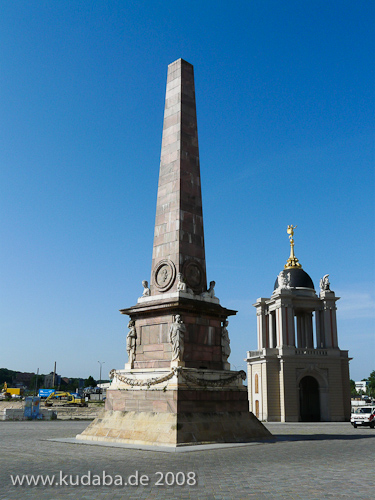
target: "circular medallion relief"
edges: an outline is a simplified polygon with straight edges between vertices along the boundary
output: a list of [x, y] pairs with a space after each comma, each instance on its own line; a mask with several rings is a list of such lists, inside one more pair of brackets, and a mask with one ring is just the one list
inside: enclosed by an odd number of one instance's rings
[[195, 291], [200, 292], [203, 285], [204, 277], [204, 272], [202, 267], [198, 261], [189, 260], [184, 263], [183, 268], [183, 274], [185, 278], [187, 285]]
[[172, 285], [175, 279], [176, 270], [174, 265], [172, 261], [168, 260], [162, 260], [156, 265], [154, 272], [154, 282], [158, 290], [163, 292], [169, 289]]

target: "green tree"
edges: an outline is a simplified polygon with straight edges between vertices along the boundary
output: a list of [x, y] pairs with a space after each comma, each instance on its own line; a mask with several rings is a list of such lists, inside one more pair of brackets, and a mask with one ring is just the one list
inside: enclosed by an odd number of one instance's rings
[[84, 385], [86, 387], [96, 387], [97, 385], [97, 383], [94, 378], [90, 375], [86, 380], [85, 378]]
[[78, 378], [72, 378], [74, 379], [70, 379], [70, 381], [65, 390], [69, 391], [70, 392], [75, 392], [79, 387], [79, 382]]
[[369, 383], [368, 388], [368, 393], [371, 397], [375, 397], [375, 370], [373, 370], [367, 380], [368, 380]]
[[358, 392], [356, 391], [355, 382], [354, 380], [350, 379], [350, 385], [351, 397], [355, 397], [358, 396]]
[[17, 373], [17, 371], [9, 370], [5, 368], [0, 368], [0, 384], [3, 385], [6, 381], [9, 387], [12, 382], [13, 377], [15, 377]]
[[28, 387], [29, 391], [33, 393], [35, 391], [35, 387], [37, 393], [40, 388], [44, 388], [44, 379], [45, 375], [43, 374], [38, 374], [33, 375], [28, 385]]

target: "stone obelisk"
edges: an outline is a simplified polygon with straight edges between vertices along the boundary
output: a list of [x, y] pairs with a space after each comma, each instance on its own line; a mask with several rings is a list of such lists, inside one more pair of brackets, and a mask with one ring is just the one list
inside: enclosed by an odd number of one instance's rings
[[169, 65], [168, 70], [152, 264], [150, 285], [143, 280], [143, 292], [135, 306], [119, 311], [129, 316], [127, 343], [128, 360], [123, 370], [112, 370], [110, 374], [113, 381], [107, 393], [105, 413], [97, 419], [77, 438], [86, 440], [174, 446], [207, 442], [235, 442], [270, 437], [269, 431], [248, 411], [247, 389], [243, 384], [246, 374], [242, 371], [231, 371], [228, 359], [230, 352], [227, 317], [237, 312], [222, 307], [215, 293], [215, 281], [207, 288], [196, 110], [193, 65], [181, 59]]
[[175, 365], [195, 368], [216, 369], [230, 369], [222, 351], [222, 323], [236, 312], [222, 307], [215, 295], [213, 281], [208, 291], [207, 286], [200, 173], [194, 78], [194, 66], [180, 59], [169, 65], [168, 70], [159, 179], [156, 213], [150, 288], [134, 307], [122, 310], [122, 314], [127, 314], [136, 322], [137, 340], [132, 368], [164, 368], [170, 366], [172, 348], [170, 340], [170, 326], [173, 322], [175, 314], [181, 314], [187, 331], [184, 336], [184, 354], [178, 361], [173, 360]]
[[164, 292], [168, 290], [177, 291], [177, 281], [172, 279], [176, 273], [183, 273], [188, 286], [198, 295], [206, 290], [206, 271], [201, 190], [197, 124], [193, 66], [181, 59], [169, 65], [168, 71], [163, 130], [154, 240], [151, 285], [157, 291]]

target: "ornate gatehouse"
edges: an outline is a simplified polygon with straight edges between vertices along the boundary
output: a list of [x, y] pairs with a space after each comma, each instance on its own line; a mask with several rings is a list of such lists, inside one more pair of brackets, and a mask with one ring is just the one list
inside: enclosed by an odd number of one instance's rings
[[255, 304], [257, 320], [258, 350], [247, 352], [249, 402], [251, 411], [261, 420], [268, 421], [294, 422], [299, 421], [346, 421], [350, 419], [350, 391], [348, 351], [341, 350], [338, 345], [336, 314], [336, 303], [339, 299], [331, 289], [327, 274], [320, 281], [320, 292], [318, 297], [315, 291], [313, 281], [303, 269], [294, 253], [294, 227], [290, 225], [287, 230], [291, 247], [290, 256], [284, 268], [277, 277], [271, 298], [259, 298]]

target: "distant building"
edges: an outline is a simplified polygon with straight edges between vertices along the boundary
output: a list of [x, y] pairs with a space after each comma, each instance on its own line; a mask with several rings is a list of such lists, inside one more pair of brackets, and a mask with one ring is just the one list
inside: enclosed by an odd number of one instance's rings
[[359, 382], [355, 382], [355, 388], [358, 393], [360, 392], [365, 393], [367, 392], [367, 389], [369, 385], [369, 382], [367, 381], [357, 381]]
[[106, 389], [105, 390], [109, 388], [111, 384], [111, 382], [106, 382], [108, 383], [103, 383], [97, 384], [97, 388], [98, 387], [102, 389]]
[[34, 377], [35, 373], [31, 372], [17, 372], [15, 376], [12, 379], [12, 386], [15, 387], [22, 387], [24, 386], [29, 387], [30, 384], [33, 377]]
[[78, 391], [76, 392], [81, 392], [84, 387], [84, 379], [80, 378], [76, 379], [77, 378], [61, 377], [61, 387], [62, 391], [66, 386], [73, 386], [71, 385], [74, 384], [74, 389], [71, 387], [71, 390]]
[[54, 372], [50, 372], [50, 374], [44, 376], [44, 387], [48, 389], [48, 388], [52, 388], [58, 386], [60, 386], [61, 382], [61, 376], [57, 374], [55, 374], [55, 380], [53, 380], [54, 376]]

